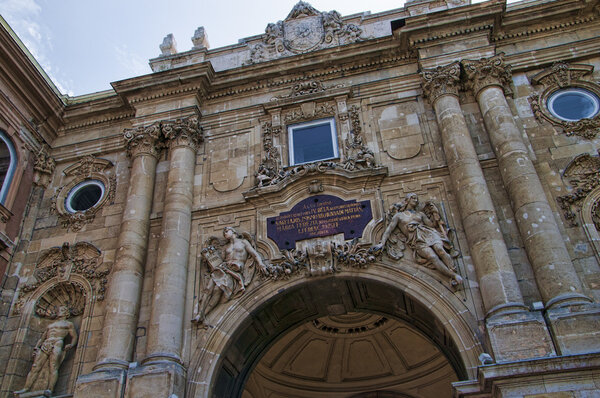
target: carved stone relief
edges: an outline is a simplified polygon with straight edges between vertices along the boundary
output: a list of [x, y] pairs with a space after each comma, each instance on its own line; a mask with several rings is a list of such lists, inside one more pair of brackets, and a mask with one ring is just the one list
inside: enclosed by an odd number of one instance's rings
[[[573, 160], [565, 170], [563, 175], [573, 188], [572, 192], [558, 197], [557, 200], [569, 225], [575, 226], [579, 225], [576, 213], [581, 210], [583, 203], [588, 197], [590, 193], [600, 186], [600, 158], [586, 153], [578, 156]], [[598, 219], [597, 214], [594, 218], [594, 224], [597, 230], [600, 231], [600, 222], [597, 222]], [[598, 206], [594, 204], [593, 209], [597, 209]]]
[[55, 168], [55, 160], [49, 155], [49, 151], [48, 147], [44, 143], [40, 148], [34, 159], [34, 184], [46, 188], [48, 185]]
[[583, 77], [589, 74], [593, 71], [593, 66], [580, 64], [570, 64], [563, 62], [556, 62], [550, 67], [532, 77], [531, 80], [533, 84], [542, 86], [542, 90], [541, 94], [534, 94], [529, 97], [529, 101], [534, 115], [539, 122], [545, 121], [556, 127], [562, 129], [568, 136], [575, 135], [590, 139], [595, 138], [600, 130], [600, 113], [592, 118], [586, 118], [576, 121], [569, 121], [563, 120], [553, 115], [549, 110], [547, 104], [549, 97], [559, 89], [572, 87], [577, 88], [582, 88], [590, 91], [600, 98], [600, 86], [592, 82], [584, 80]]
[[249, 45], [250, 57], [244, 64], [253, 64], [279, 58], [357, 42], [365, 39], [361, 28], [357, 25], [345, 23], [337, 11], [319, 12], [306, 2], [300, 1], [294, 7], [285, 20], [268, 24], [260, 44]]
[[379, 254], [384, 251], [394, 260], [399, 260], [404, 257], [404, 253], [407, 247], [411, 250], [416, 263], [436, 271], [440, 274], [450, 279], [451, 286], [455, 287], [462, 284], [462, 279], [453, 260], [460, 255], [453, 245], [450, 235], [451, 230], [447, 228], [438, 208], [433, 202], [428, 201], [420, 208], [417, 194], [409, 193], [402, 201], [393, 205], [387, 215], [387, 225], [379, 244], [372, 248], [373, 252]]
[[[97, 212], [107, 203], [112, 203], [116, 190], [116, 177], [108, 171], [113, 168], [112, 162], [89, 155], [83, 157], [76, 163], [67, 168], [63, 172], [67, 179], [67, 183], [57, 193], [52, 199], [51, 211], [58, 215], [62, 227], [76, 231], [80, 230], [85, 224], [89, 223], [94, 219]], [[73, 212], [67, 210], [66, 201], [69, 194], [76, 186], [88, 180], [98, 180], [104, 187], [104, 191], [98, 203], [86, 210]]]
[[219, 303], [240, 297], [245, 293], [247, 286], [253, 281], [257, 268], [261, 274], [268, 274], [267, 267], [254, 247], [252, 237], [247, 233], [239, 233], [232, 227], [226, 227], [223, 231], [223, 239], [213, 236], [206, 241], [201, 253], [201, 267], [200, 296], [195, 316], [193, 322], [204, 323], [206, 317]]
[[[78, 242], [74, 246], [64, 243], [62, 247], [53, 247], [43, 254], [32, 275], [20, 289], [19, 298], [13, 310], [14, 315], [20, 314], [24, 306], [30, 299], [33, 293], [43, 284], [52, 279], [63, 285], [58, 291], [51, 290], [39, 299], [36, 305], [35, 311], [38, 316], [52, 316], [52, 306], [58, 302], [63, 304], [68, 301], [72, 315], [80, 315], [84, 304], [81, 298], [85, 289], [76, 285], [64, 287], [74, 282], [72, 276], [77, 275], [87, 280], [92, 288], [92, 293], [98, 301], [103, 301], [108, 281], [107, 277], [111, 269], [101, 262], [101, 253], [97, 248], [86, 242]], [[68, 297], [68, 299], [59, 299], [56, 294]]]

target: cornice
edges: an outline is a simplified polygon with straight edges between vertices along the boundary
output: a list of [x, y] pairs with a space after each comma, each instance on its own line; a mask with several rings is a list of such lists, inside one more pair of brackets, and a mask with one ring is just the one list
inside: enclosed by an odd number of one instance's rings
[[150, 74], [123, 80], [111, 83], [118, 96], [122, 98], [125, 103], [129, 104], [133, 104], [145, 101], [153, 100], [169, 96], [198, 92], [203, 96], [208, 91], [215, 75], [215, 71], [209, 62], [202, 63]]
[[492, 41], [501, 44], [505, 41], [514, 40], [522, 40], [523, 37], [527, 37], [556, 30], [568, 28], [598, 20], [596, 16], [592, 15], [585, 18], [577, 19], [569, 21], [557, 22], [551, 25], [547, 26], [528, 29], [510, 33], [500, 32], [492, 38]]
[[27, 112], [36, 119], [34, 123], [36, 128], [45, 130], [49, 138], [53, 139], [62, 123], [62, 113], [65, 105], [64, 98], [37, 62], [21, 42], [4, 19], [0, 15], [0, 75], [4, 75], [5, 82], [26, 106]]
[[[218, 75], [214, 82], [214, 88], [204, 99], [211, 100], [242, 94], [247, 94], [261, 90], [283, 87], [305, 81], [316, 80], [324, 81], [356, 73], [362, 73], [369, 69], [380, 69], [387, 66], [394, 66], [404, 61], [414, 60], [413, 55], [407, 52], [398, 52], [393, 45], [393, 41], [387, 39], [378, 41], [385, 47], [378, 46], [372, 51], [365, 50], [366, 42], [347, 46], [344, 54], [331, 50], [323, 50], [317, 53], [298, 56], [302, 61], [302, 67], [297, 67], [292, 57], [274, 61], [262, 63], [216, 74]], [[240, 85], [240, 80], [252, 80], [251, 84], [244, 82]], [[308, 58], [313, 58], [312, 62], [304, 62]], [[336, 56], [336, 61], [332, 62], [332, 56]], [[256, 76], [261, 76], [260, 80], [256, 81]], [[288, 77], [279, 77], [285, 73]], [[361, 51], [358, 47], [363, 47]]]

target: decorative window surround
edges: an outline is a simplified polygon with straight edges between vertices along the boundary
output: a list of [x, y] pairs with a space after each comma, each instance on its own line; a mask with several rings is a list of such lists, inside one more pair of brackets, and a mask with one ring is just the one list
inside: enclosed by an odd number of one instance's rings
[[575, 135], [590, 139], [595, 138], [600, 130], [600, 113], [597, 109], [590, 118], [584, 118], [577, 120], [569, 120], [559, 117], [556, 111], [552, 109], [552, 103], [563, 90], [569, 90], [574, 93], [582, 93], [590, 98], [592, 102], [596, 102], [595, 107], [600, 109], [600, 86], [593, 82], [583, 80], [582, 77], [589, 74], [593, 71], [593, 66], [580, 64], [569, 64], [562, 62], [557, 62], [550, 67], [532, 77], [531, 80], [533, 85], [541, 85], [543, 89], [542, 93], [530, 96], [529, 100], [534, 114], [538, 121], [546, 121], [554, 126], [562, 129], [568, 136]]

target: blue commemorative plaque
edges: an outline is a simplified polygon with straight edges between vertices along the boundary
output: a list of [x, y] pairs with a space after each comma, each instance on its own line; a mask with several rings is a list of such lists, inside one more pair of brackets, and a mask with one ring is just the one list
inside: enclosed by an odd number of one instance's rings
[[364, 229], [372, 218], [371, 204], [369, 200], [359, 202], [355, 200], [347, 201], [332, 195], [316, 195], [305, 199], [296, 204], [291, 210], [274, 217], [267, 218], [267, 236], [275, 242], [280, 249], [295, 249], [295, 242], [300, 240], [343, 233], [346, 240], [361, 237]]

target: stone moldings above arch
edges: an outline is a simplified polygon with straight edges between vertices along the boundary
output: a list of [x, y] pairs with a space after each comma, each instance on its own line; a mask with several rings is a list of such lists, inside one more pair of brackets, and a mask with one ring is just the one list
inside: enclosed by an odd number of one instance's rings
[[[108, 281], [107, 277], [111, 268], [101, 262], [101, 252], [92, 244], [85, 242], [79, 242], [72, 246], [65, 242], [62, 247], [54, 247], [48, 250], [43, 254], [34, 271], [32, 277], [29, 277], [26, 283], [20, 287], [19, 298], [13, 310], [14, 315], [20, 314], [26, 303], [30, 301], [41, 287], [50, 284], [70, 283], [76, 280], [86, 280], [96, 301], [103, 301]], [[55, 305], [54, 299], [60, 296], [58, 291], [47, 297], [37, 301], [35, 311], [40, 317], [52, 313], [51, 305]], [[78, 287], [76, 282], [74, 287], [60, 293], [69, 297], [76, 292], [83, 293], [86, 289], [82, 286]], [[83, 311], [83, 307], [79, 308], [79, 300], [75, 300], [72, 315], [78, 315], [79, 310]], [[83, 306], [83, 300], [80, 304]]]
[[558, 90], [566, 88], [580, 88], [590, 91], [600, 98], [600, 86], [592, 81], [584, 80], [584, 76], [591, 74], [594, 66], [582, 64], [569, 64], [565, 62], [556, 62], [552, 66], [533, 76], [531, 79], [533, 85], [543, 86], [541, 94], [534, 94], [529, 97], [529, 101], [533, 112], [537, 120], [549, 122], [550, 124], [563, 130], [567, 136], [575, 135], [590, 139], [595, 138], [600, 130], [600, 113], [590, 119], [586, 118], [576, 121], [568, 121], [562, 120], [553, 115], [548, 108], [547, 103], [550, 96]]
[[[97, 212], [108, 203], [112, 203], [116, 190], [116, 178], [111, 171], [113, 167], [113, 163], [105, 159], [97, 158], [92, 155], [87, 155], [74, 164], [65, 169], [63, 172], [67, 179], [67, 183], [57, 193], [52, 199], [51, 211], [58, 215], [61, 224], [63, 228], [70, 229], [77, 232], [87, 224], [93, 221]], [[105, 187], [102, 196], [98, 202], [87, 210], [72, 212], [67, 210], [66, 201], [69, 194], [77, 185], [92, 180], [98, 181]]]

